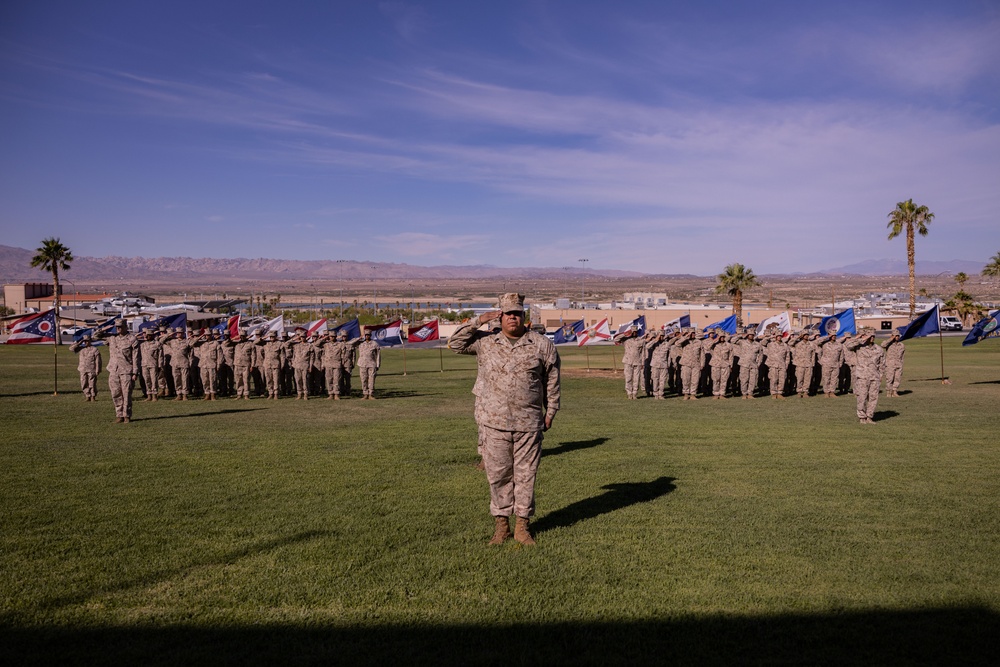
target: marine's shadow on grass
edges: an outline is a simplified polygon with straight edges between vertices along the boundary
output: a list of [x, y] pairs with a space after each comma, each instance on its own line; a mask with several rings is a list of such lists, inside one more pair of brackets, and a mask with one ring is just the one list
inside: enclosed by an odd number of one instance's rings
[[[159, 583], [173, 580], [193, 570], [211, 566], [225, 566], [246, 558], [273, 551], [283, 547], [333, 535], [332, 531], [312, 530], [261, 542], [220, 554], [208, 555], [182, 568], [163, 569], [94, 589], [55, 598], [42, 602], [39, 606], [46, 610], [58, 609], [63, 607], [82, 604], [93, 598], [151, 586]], [[0, 613], [0, 627], [9, 623], [9, 615]]]
[[609, 440], [605, 437], [600, 437], [589, 440], [564, 442], [555, 447], [548, 449], [542, 448], [541, 456], [553, 456], [573, 451], [592, 448], [603, 444]]
[[972, 385], [993, 384], [1000, 384], [1000, 380], [995, 380], [993, 381], [984, 381], [974, 382], [968, 383]]
[[883, 411], [876, 411], [873, 417], [873, 421], [878, 422], [890, 419], [899, 416], [899, 412], [892, 410], [885, 410]]
[[[375, 396], [376, 400], [381, 399], [410, 398], [414, 397], [437, 396], [442, 394], [435, 392], [421, 392], [417, 391], [396, 389], [387, 390], [375, 389]], [[360, 393], [357, 398], [361, 398]]]
[[654, 500], [676, 490], [673, 477], [661, 477], [650, 482], [609, 484], [602, 487], [605, 493], [573, 503], [565, 507], [554, 511], [532, 522], [532, 527], [539, 533], [556, 528], [572, 526], [577, 523], [633, 505]]
[[267, 409], [262, 407], [254, 408], [249, 407], [247, 408], [237, 408], [207, 411], [203, 412], [179, 414], [152, 416], [148, 417], [138, 416], [131, 419], [132, 422], [172, 419], [200, 417], [214, 416], [232, 414], [240, 414], [253, 411], [257, 411]]
[[346, 626], [329, 623], [208, 626], [139, 624], [105, 627], [1, 627], [0, 642], [7, 664], [160, 665], [418, 665], [762, 665], [954, 665], [993, 664], [1000, 648], [1000, 615], [988, 608], [970, 606], [915, 610], [868, 610], [765, 616], [694, 616], [659, 620], [566, 622], [435, 626], [423, 624]]

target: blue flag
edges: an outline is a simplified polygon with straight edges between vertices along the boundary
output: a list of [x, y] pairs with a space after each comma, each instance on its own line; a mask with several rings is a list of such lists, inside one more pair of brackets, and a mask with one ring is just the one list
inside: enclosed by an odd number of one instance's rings
[[348, 340], [353, 340], [362, 336], [358, 318], [353, 319], [348, 321], [335, 327], [328, 327], [328, 331], [332, 332], [338, 337], [341, 331], [345, 331], [347, 335]]
[[576, 341], [578, 336], [585, 328], [585, 321], [581, 319], [575, 322], [564, 324], [562, 327], [554, 332], [554, 343], [559, 344], [567, 343]]
[[[112, 317], [104, 322], [94, 327], [79, 330], [73, 337], [73, 342], [79, 342], [85, 335], [89, 336], [93, 339], [96, 331], [114, 331], [114, 325], [115, 317]], [[96, 346], [105, 344], [102, 340], [93, 340], [91, 344]]]
[[180, 328], [184, 330], [186, 336], [187, 322], [187, 313], [183, 312], [177, 314], [158, 318], [139, 324], [138, 331], [143, 331], [149, 329], [157, 329], [164, 325], [171, 332], [176, 328]]
[[997, 321], [1000, 319], [1000, 309], [992, 312], [985, 318], [976, 323], [964, 340], [962, 346], [974, 345], [984, 339], [1000, 337], [1000, 322]]
[[909, 324], [898, 328], [901, 342], [911, 338], [922, 337], [935, 333], [939, 333], [940, 331], [938, 306], [935, 306], [910, 322]]
[[703, 331], [709, 331], [713, 329], [719, 329], [731, 335], [736, 333], [737, 323], [737, 319], [735, 313], [721, 321], [703, 327]]
[[838, 338], [850, 332], [853, 335], [857, 335], [855, 317], [853, 307], [830, 316], [823, 317], [818, 328], [820, 335], [828, 335], [835, 334]]
[[662, 330], [667, 333], [673, 333], [682, 329], [691, 327], [690, 315], [686, 314], [668, 322], [662, 325]]

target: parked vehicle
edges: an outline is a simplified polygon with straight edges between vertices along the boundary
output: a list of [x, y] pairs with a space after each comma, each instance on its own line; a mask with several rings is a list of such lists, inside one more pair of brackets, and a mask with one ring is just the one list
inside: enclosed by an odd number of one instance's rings
[[939, 324], [942, 331], [963, 331], [963, 326], [961, 320], [954, 316], [941, 316], [939, 322]]

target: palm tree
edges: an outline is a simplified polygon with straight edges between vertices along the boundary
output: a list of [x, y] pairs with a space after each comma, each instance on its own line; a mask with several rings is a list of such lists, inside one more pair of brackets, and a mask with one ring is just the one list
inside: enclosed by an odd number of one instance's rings
[[969, 280], [969, 276], [964, 272], [958, 272], [954, 277], [955, 281], [959, 284], [960, 290], [964, 290], [965, 283]]
[[989, 263], [982, 269], [981, 275], [994, 278], [1000, 278], [1000, 251], [993, 256], [993, 257]]
[[915, 308], [915, 251], [914, 244], [915, 232], [925, 237], [928, 233], [927, 227], [935, 216], [925, 205], [916, 206], [911, 199], [897, 203], [895, 210], [888, 215], [889, 221], [887, 227], [891, 230], [888, 236], [889, 241], [905, 231], [907, 244], [907, 257], [909, 273], [910, 313], [910, 318], [914, 318]]
[[714, 288], [716, 293], [726, 293], [732, 297], [733, 311], [737, 318], [737, 326], [742, 327], [742, 300], [744, 291], [762, 284], [754, 274], [752, 270], [739, 263], [735, 263], [725, 267], [725, 271], [717, 276], [718, 285]]
[[56, 327], [55, 336], [57, 347], [61, 342], [59, 323], [60, 292], [59, 269], [67, 270], [71, 268], [70, 264], [74, 259], [71, 251], [61, 243], [59, 238], [45, 238], [31, 261], [31, 266], [52, 273], [53, 281], [54, 296], [56, 315]]

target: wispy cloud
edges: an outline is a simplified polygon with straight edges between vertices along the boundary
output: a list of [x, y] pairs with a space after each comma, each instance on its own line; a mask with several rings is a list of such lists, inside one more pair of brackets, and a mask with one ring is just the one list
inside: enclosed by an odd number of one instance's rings
[[436, 261], [447, 261], [462, 260], [467, 263], [488, 263], [488, 254], [490, 237], [486, 235], [445, 235], [411, 232], [406, 232], [397, 234], [376, 236], [376, 240], [397, 255], [409, 258], [430, 258]]

